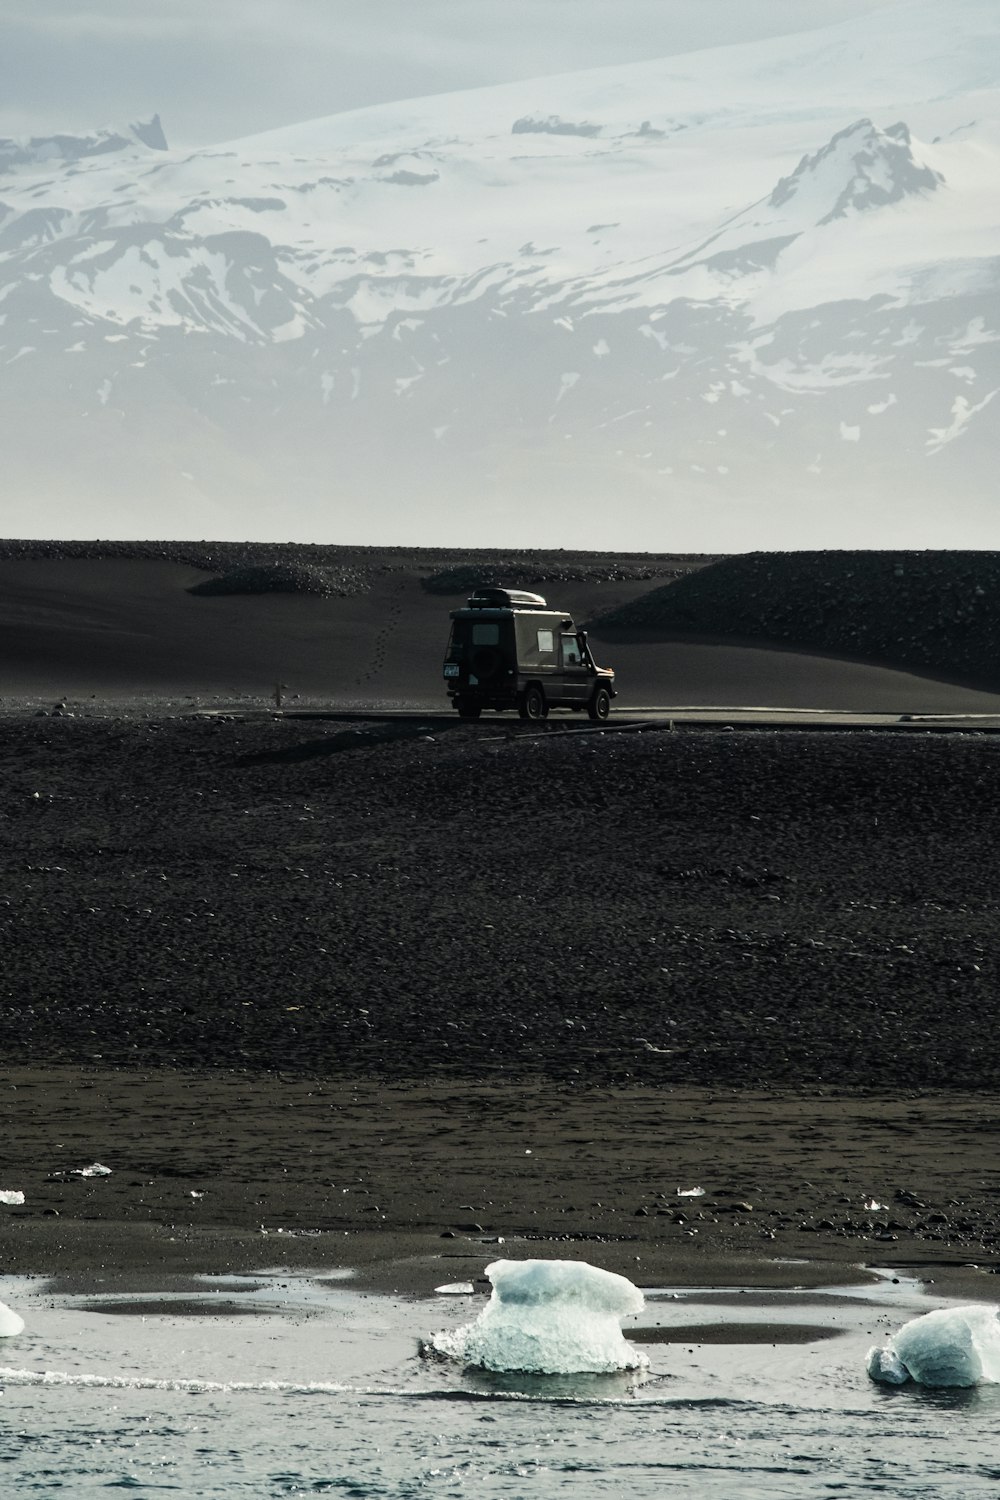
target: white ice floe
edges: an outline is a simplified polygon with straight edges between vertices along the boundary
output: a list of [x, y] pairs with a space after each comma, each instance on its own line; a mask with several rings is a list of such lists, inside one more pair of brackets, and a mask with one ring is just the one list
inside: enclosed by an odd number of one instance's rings
[[882, 1383], [900, 1385], [910, 1379], [929, 1387], [967, 1387], [979, 1384], [1000, 1382], [1000, 1309], [997, 1305], [976, 1305], [936, 1310], [909, 1321], [884, 1345], [870, 1348], [867, 1358], [867, 1370], [872, 1379]]
[[23, 1319], [0, 1301], [0, 1338], [6, 1338], [15, 1337], [23, 1331], [25, 1325]]
[[88, 1166], [78, 1169], [72, 1169], [70, 1175], [85, 1178], [104, 1177], [112, 1174], [112, 1169], [100, 1163], [96, 1162]]
[[483, 1369], [547, 1374], [602, 1373], [646, 1367], [648, 1360], [622, 1337], [621, 1317], [643, 1310], [644, 1296], [628, 1279], [581, 1262], [529, 1260], [519, 1262], [500, 1260], [485, 1268], [494, 1288], [490, 1301], [474, 1321], [456, 1330], [435, 1335], [431, 1342], [436, 1351]]
[[22, 1190], [0, 1190], [0, 1204], [15, 1206], [23, 1205], [25, 1202], [25, 1196]]

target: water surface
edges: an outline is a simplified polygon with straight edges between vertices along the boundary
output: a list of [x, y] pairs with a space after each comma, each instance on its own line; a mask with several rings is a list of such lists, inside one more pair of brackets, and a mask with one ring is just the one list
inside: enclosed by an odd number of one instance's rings
[[[481, 1297], [402, 1301], [358, 1294], [347, 1279], [295, 1277], [279, 1271], [247, 1281], [205, 1282], [204, 1294], [158, 1292], [147, 1300], [55, 1295], [42, 1282], [0, 1279], [0, 1297], [24, 1315], [26, 1332], [0, 1347], [0, 1494], [98, 1496], [122, 1490], [141, 1496], [272, 1497], [319, 1494], [356, 1497], [652, 1497], [667, 1494], [764, 1500], [862, 1496], [995, 1498], [1000, 1477], [1000, 1388], [940, 1392], [876, 1387], [864, 1373], [867, 1346], [915, 1314], [943, 1304], [911, 1282], [817, 1292], [745, 1293], [732, 1289], [652, 1292], [641, 1322], [661, 1329], [642, 1343], [651, 1365], [647, 1378], [490, 1376], [418, 1355], [422, 1337], [475, 1316]], [[675, 1329], [703, 1330], [703, 1341], [667, 1342]], [[757, 1342], [726, 1343], [748, 1327], [758, 1329]]]

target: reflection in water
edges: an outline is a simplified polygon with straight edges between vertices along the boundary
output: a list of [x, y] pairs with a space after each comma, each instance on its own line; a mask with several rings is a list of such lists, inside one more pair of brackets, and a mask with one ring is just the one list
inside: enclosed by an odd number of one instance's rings
[[984, 1385], [968, 1387], [951, 1387], [931, 1388], [912, 1382], [905, 1385], [876, 1385], [875, 1388], [883, 1401], [900, 1403], [908, 1409], [941, 1412], [967, 1412], [975, 1410], [978, 1415], [989, 1418], [994, 1428], [1000, 1418], [1000, 1385]]
[[605, 1373], [537, 1374], [528, 1372], [487, 1370], [476, 1366], [465, 1366], [461, 1375], [463, 1386], [484, 1393], [507, 1396], [515, 1395], [534, 1400], [584, 1402], [618, 1402], [629, 1399], [639, 1387], [648, 1383], [649, 1377], [645, 1370], [618, 1371]]

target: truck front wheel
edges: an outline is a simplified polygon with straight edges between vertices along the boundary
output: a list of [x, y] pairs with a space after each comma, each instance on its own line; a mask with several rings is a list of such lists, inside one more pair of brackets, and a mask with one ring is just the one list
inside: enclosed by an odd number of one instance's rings
[[595, 691], [588, 705], [588, 713], [590, 718], [595, 721], [606, 721], [609, 717], [611, 705], [610, 695], [606, 687], [600, 686]]

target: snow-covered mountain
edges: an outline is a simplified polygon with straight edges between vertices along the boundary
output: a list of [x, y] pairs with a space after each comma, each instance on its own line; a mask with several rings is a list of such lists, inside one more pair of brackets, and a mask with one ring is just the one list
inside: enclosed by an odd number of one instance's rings
[[995, 0], [908, 0], [832, 28], [695, 54], [362, 110], [190, 153], [169, 150], [158, 121], [86, 137], [0, 141], [0, 405], [5, 478], [1, 531], [8, 535], [224, 537], [701, 550], [819, 546], [997, 546], [995, 479], [1000, 443], [1000, 9]]

